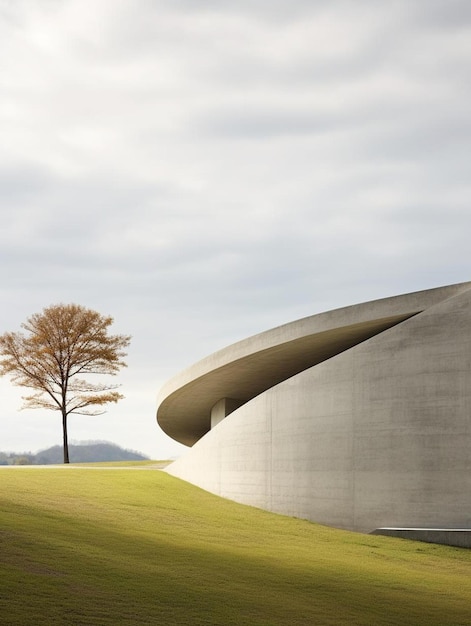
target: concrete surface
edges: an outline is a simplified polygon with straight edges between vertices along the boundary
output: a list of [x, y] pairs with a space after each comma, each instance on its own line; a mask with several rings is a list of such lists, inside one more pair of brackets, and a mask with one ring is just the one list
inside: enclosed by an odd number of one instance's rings
[[[256, 336], [217, 352], [171, 380], [161, 391], [157, 417], [162, 428], [177, 440], [194, 446], [187, 453], [167, 468], [168, 472], [222, 496], [273, 511], [347, 529], [369, 532], [380, 527], [469, 528], [471, 519], [471, 283], [464, 283], [353, 306], [306, 318]], [[236, 400], [243, 405], [227, 413], [227, 407]]]
[[446, 529], [424, 528], [378, 528], [370, 534], [387, 536], [438, 544], [456, 546], [454, 547], [471, 548], [471, 529]]

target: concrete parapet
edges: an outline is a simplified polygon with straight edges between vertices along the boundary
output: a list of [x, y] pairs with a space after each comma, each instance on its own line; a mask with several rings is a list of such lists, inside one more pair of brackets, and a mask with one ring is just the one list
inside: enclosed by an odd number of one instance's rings
[[374, 530], [371, 534], [401, 538], [405, 539], [452, 546], [466, 548], [471, 548], [471, 528], [465, 529], [446, 529], [424, 528], [379, 528]]

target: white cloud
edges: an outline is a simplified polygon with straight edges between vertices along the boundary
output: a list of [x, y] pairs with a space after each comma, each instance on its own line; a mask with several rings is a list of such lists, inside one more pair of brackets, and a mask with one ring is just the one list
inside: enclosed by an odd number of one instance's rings
[[[75, 439], [133, 440], [132, 447], [146, 449], [155, 432], [152, 454], [165, 456], [172, 447], [154, 425], [155, 396], [159, 385], [170, 375], [223, 345], [291, 319], [358, 301], [469, 279], [469, 177], [470, 117], [468, 112], [471, 16], [468, 3], [456, 0], [380, 3], [369, 1], [295, 2], [144, 2], [92, 0], [5, 0], [0, 3], [0, 163], [2, 328], [14, 331], [27, 316], [56, 301], [75, 301], [115, 317], [118, 331], [134, 335], [123, 391], [128, 399], [105, 419], [79, 426]], [[12, 422], [5, 402], [0, 421], [0, 446], [33, 449], [40, 436], [18, 417]], [[48, 426], [43, 447], [58, 440]], [[10, 399], [18, 397], [7, 381], [1, 383]]]

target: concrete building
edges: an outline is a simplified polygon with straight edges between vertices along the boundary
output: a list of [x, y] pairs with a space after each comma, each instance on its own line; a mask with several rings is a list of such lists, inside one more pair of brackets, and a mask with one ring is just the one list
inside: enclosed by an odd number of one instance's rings
[[160, 392], [157, 419], [162, 429], [174, 439], [191, 447], [187, 453], [169, 466], [168, 472], [223, 497], [272, 511], [346, 529], [370, 532], [381, 527], [467, 529], [471, 527], [471, 281], [352, 306], [301, 319], [238, 342], [205, 358], [169, 381]]

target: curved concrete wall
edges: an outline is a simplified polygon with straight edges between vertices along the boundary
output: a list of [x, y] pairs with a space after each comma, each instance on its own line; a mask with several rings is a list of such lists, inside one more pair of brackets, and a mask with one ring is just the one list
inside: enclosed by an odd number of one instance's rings
[[[471, 526], [471, 282], [350, 307], [293, 323], [236, 344], [197, 364], [171, 381], [162, 392], [158, 414], [169, 433], [173, 415], [178, 440], [195, 438], [195, 422], [202, 435], [188, 452], [170, 466], [167, 471], [219, 495], [269, 510], [334, 526], [368, 532], [382, 526], [465, 528]], [[260, 384], [249, 389], [246, 373]], [[191, 409], [191, 396], [197, 398], [194, 416]], [[206, 410], [203, 429], [201, 415]], [[211, 410], [214, 406], [212, 430]]]

